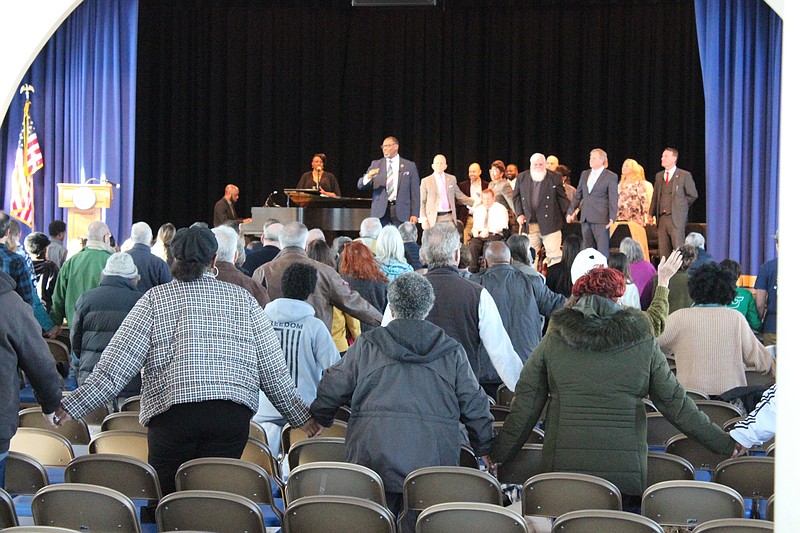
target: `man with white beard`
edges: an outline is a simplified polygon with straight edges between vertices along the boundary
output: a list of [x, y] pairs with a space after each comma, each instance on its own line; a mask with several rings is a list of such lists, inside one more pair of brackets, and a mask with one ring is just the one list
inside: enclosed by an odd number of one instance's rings
[[530, 157], [530, 169], [519, 174], [513, 196], [514, 211], [518, 214], [517, 219], [524, 232], [528, 234], [530, 247], [534, 249], [538, 268], [538, 250], [543, 244], [546, 254], [546, 264], [551, 265], [558, 263], [561, 259], [562, 228], [567, 210], [570, 204], [559, 174], [546, 168], [546, 160], [544, 154], [536, 153]]

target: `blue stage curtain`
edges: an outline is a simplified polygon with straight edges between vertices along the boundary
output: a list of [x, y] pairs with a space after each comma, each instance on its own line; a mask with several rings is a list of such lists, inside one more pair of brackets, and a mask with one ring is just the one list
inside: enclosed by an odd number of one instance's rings
[[[92, 178], [104, 179], [121, 185], [114, 192], [112, 207], [106, 211], [106, 222], [118, 241], [128, 235], [132, 224], [138, 7], [138, 0], [85, 0], [65, 21], [35, 59], [21, 83], [33, 85], [36, 92], [32, 96], [32, 115], [44, 159], [44, 168], [34, 175], [35, 230], [46, 232], [48, 224], [55, 219], [66, 220], [66, 211], [57, 207], [57, 182], [82, 183]], [[21, 125], [24, 95], [18, 95], [12, 103], [0, 131], [0, 153], [5, 155], [4, 177], [0, 184], [5, 209], [10, 208], [11, 178]], [[15, 50], [4, 50], [9, 55]]]
[[695, 0], [696, 19], [706, 106], [706, 189], [708, 250], [718, 261], [728, 257], [741, 261], [743, 274], [756, 274], [759, 265], [776, 254], [772, 233], [776, 232], [778, 219], [779, 133], [782, 39], [782, 20], [763, 0]]

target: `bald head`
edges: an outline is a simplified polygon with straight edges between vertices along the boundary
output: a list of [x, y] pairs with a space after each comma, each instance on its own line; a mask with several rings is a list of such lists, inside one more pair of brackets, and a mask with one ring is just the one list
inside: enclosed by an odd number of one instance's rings
[[434, 157], [432, 165], [433, 172], [437, 174], [442, 174], [447, 167], [447, 162], [445, 156], [441, 154], [439, 154]]
[[472, 163], [468, 168], [468, 175], [471, 181], [475, 181], [479, 180], [482, 172], [479, 163]]
[[548, 170], [555, 171], [559, 164], [559, 160], [556, 156], [552, 155], [551, 155], [546, 158], [546, 165]]
[[239, 195], [239, 189], [236, 185], [232, 184], [228, 184], [225, 188], [225, 197], [229, 202], [234, 203], [238, 201]]
[[93, 221], [87, 228], [87, 240], [99, 241], [104, 242], [106, 237], [110, 235], [109, 229], [107, 225], [101, 221]]
[[496, 264], [510, 264], [511, 256], [510, 250], [505, 243], [498, 241], [494, 241], [487, 244], [484, 250], [484, 257], [488, 266], [492, 266]]

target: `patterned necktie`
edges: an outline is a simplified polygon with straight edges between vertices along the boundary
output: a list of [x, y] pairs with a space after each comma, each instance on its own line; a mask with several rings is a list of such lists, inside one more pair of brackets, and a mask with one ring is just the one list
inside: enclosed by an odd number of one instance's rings
[[393, 199], [395, 187], [395, 181], [391, 159], [387, 158], [387, 173], [386, 184], [389, 200]]

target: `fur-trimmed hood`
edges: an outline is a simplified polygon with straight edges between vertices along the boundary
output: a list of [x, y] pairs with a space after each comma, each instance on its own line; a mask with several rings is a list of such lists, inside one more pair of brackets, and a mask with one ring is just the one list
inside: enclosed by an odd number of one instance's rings
[[607, 298], [595, 296], [582, 298], [572, 305], [553, 312], [547, 334], [554, 334], [563, 339], [565, 343], [572, 347], [597, 351], [606, 351], [625, 344], [642, 340], [651, 334], [651, 325], [646, 315], [637, 309], [625, 309]]

